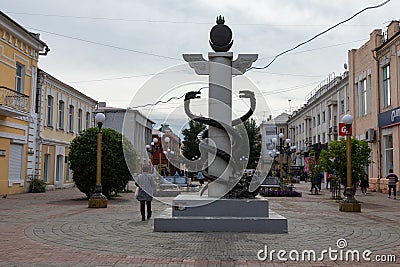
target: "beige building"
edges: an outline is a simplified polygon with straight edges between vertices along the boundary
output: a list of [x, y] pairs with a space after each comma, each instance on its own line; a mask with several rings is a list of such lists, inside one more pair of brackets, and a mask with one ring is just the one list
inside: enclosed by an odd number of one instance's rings
[[71, 142], [81, 131], [94, 126], [94, 114], [97, 101], [89, 97], [70, 86], [64, 83], [42, 70], [39, 70], [38, 74], [37, 89], [37, 104], [36, 108], [38, 120], [38, 125], [36, 153], [36, 176], [45, 181], [49, 188], [65, 187], [73, 184], [71, 172], [68, 165], [68, 161], [69, 147]]
[[333, 74], [319, 84], [320, 85], [309, 93], [306, 97], [306, 103], [299, 109], [294, 111], [291, 115], [288, 121], [289, 137], [294, 145], [297, 147], [297, 151], [302, 153], [303, 157], [312, 147], [315, 151], [319, 151], [332, 141], [338, 139], [339, 134], [339, 130], [338, 126], [341, 119], [349, 110], [348, 79], [348, 73], [346, 70], [343, 75], [336, 76]]
[[[399, 174], [400, 170], [400, 125], [400, 81], [399, 77], [400, 65], [400, 44], [399, 21], [392, 21], [388, 26], [387, 31], [376, 29], [370, 34], [370, 38], [362, 47], [355, 49], [349, 51], [349, 60], [350, 72], [349, 76], [351, 97], [351, 113], [355, 118], [353, 125], [354, 129], [353, 133], [358, 139], [367, 140], [370, 144], [372, 151], [372, 162], [369, 168], [369, 173], [370, 181], [376, 189], [386, 189], [386, 179], [379, 179], [386, 176], [390, 168], [394, 169], [395, 173]], [[380, 184], [375, 184], [378, 180]]]
[[36, 122], [35, 104], [36, 102], [36, 81], [39, 57], [47, 54], [49, 50], [47, 46], [40, 38], [39, 34], [33, 33], [28, 31], [16, 22], [0, 11], [0, 195], [19, 193], [25, 192], [28, 188], [28, 181], [33, 178], [35, 172]]

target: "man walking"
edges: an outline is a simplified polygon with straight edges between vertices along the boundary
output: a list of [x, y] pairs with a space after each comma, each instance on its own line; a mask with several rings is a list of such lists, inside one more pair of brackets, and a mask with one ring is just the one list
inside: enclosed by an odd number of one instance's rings
[[396, 184], [398, 181], [398, 177], [397, 175], [393, 173], [393, 169], [389, 169], [389, 173], [386, 177], [387, 180], [388, 178], [388, 194], [389, 194], [388, 198], [391, 198], [391, 192], [393, 188], [393, 190], [394, 199], [396, 199]]

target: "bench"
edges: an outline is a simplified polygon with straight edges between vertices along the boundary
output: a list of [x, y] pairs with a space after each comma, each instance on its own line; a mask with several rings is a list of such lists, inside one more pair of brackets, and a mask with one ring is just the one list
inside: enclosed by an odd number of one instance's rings
[[187, 187], [189, 186], [188, 179], [187, 177], [179, 176], [168, 176], [163, 178], [161, 179], [163, 179], [161, 184], [160, 185], [161, 189], [171, 188], [175, 188], [178, 189], [181, 187]]
[[281, 189], [281, 187], [280, 182], [278, 177], [266, 177], [261, 185], [260, 185], [263, 190], [277, 189]]

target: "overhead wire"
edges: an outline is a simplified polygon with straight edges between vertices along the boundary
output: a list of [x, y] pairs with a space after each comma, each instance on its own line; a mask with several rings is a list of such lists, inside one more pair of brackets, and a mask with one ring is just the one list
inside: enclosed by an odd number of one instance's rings
[[[305, 45], [313, 40], [335, 28], [342, 24], [344, 24], [365, 11], [371, 9], [375, 9], [387, 4], [391, 0], [387, 0], [380, 4], [373, 6], [369, 6], [364, 8], [356, 13], [350, 17], [344, 20], [315, 35], [309, 39], [305, 41], [300, 43], [294, 47], [286, 50], [274, 56], [272, 60], [266, 65], [262, 67], [256, 67], [254, 66], [247, 69], [247, 71], [252, 70], [262, 70], [268, 68], [277, 58], [294, 50], [301, 46]], [[182, 59], [175, 58], [137, 50], [111, 45], [79, 38], [56, 33], [33, 28], [31, 27], [30, 29], [43, 32], [54, 35], [89, 43], [103, 46], [132, 52], [151, 56], [168, 59], [181, 61]], [[165, 101], [160, 100], [155, 103], [150, 103], [143, 105], [132, 107], [129, 108], [137, 108], [150, 106], [154, 106], [161, 103], [167, 103], [173, 100], [180, 99], [184, 97], [183, 95], [179, 97], [172, 97]], [[203, 89], [208, 87], [202, 87], [199, 91]], [[161, 20], [157, 22], [162, 22]]]
[[[35, 13], [23, 12], [5, 11], [5, 13], [12, 14], [20, 15], [37, 16], [49, 17], [66, 18], [80, 19], [97, 20], [115, 21], [134, 22], [159, 23], [184, 24], [192, 24], [209, 25], [209, 22], [177, 20], [178, 21], [168, 20], [160, 20], [142, 19], [122, 18], [100, 17], [79, 16], [69, 15], [51, 14]], [[286, 27], [317, 27], [330, 26], [326, 24], [282, 24], [260, 23], [231, 23], [231, 25], [242, 26], [263, 26]], [[346, 25], [353, 27], [370, 27], [374, 25], [358, 24], [354, 25]]]
[[373, 6], [369, 6], [364, 8], [345, 20], [343, 20], [338, 23], [319, 33], [315, 35], [309, 39], [305, 41], [300, 43], [292, 48], [286, 50], [276, 55], [268, 64], [263, 67], [251, 67], [246, 70], [249, 70], [256, 69], [260, 70], [268, 68], [277, 58], [285, 54], [298, 48], [299, 47], [304, 45], [308, 43], [322, 35], [339, 26], [340, 25], [349, 21], [358, 15], [362, 13], [367, 10], [382, 7], [382, 6], [387, 4], [391, 0], [386, 0], [386, 1], [380, 4]]
[[137, 53], [161, 58], [175, 60], [180, 61], [183, 59], [161, 55], [153, 53], [146, 52], [128, 48], [121, 47], [113, 45], [102, 43], [84, 39], [82, 38], [74, 37], [62, 34], [56, 33], [35, 28], [31, 27], [26, 27], [33, 30], [42, 32], [62, 37], [66, 38], [80, 41], [92, 44], [100, 45], [101, 46], [113, 48], [115, 49], [127, 51]]

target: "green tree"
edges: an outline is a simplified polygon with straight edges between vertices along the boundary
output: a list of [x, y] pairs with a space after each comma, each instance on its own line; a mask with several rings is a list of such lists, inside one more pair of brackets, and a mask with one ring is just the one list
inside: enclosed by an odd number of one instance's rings
[[317, 180], [319, 177], [321, 170], [322, 172], [323, 167], [319, 164], [315, 164], [316, 160], [316, 156], [314, 150], [311, 150], [309, 153], [308, 166], [310, 178], [311, 183], [313, 184], [317, 184]]
[[206, 129], [206, 125], [200, 122], [195, 122], [197, 121], [190, 120], [189, 123], [189, 128], [183, 130], [182, 132], [183, 136], [182, 147], [182, 152], [184, 157], [190, 160], [195, 156], [200, 157], [200, 153], [197, 136], [200, 132]]
[[[138, 165], [138, 161], [136, 152], [131, 143], [118, 132], [112, 129], [106, 128], [102, 130], [102, 171], [101, 181], [103, 194], [108, 198], [117, 193], [122, 191], [128, 182], [132, 177], [130, 171], [135, 171]], [[83, 132], [72, 141], [69, 154], [70, 167], [73, 172], [73, 179], [78, 189], [85, 194], [89, 198], [94, 192], [96, 181], [97, 151], [97, 138], [98, 128], [89, 128]]]
[[261, 143], [258, 126], [257, 126], [256, 122], [252, 117], [251, 119], [244, 122], [243, 124], [247, 132], [247, 134], [249, 142], [249, 158], [247, 168], [252, 169], [256, 169], [258, 162], [260, 158], [261, 148]]
[[[347, 167], [346, 144], [346, 139], [342, 139], [337, 141], [332, 141], [329, 145], [328, 150], [321, 152], [318, 164], [327, 172], [332, 173], [336, 170], [336, 174], [340, 179], [342, 184], [346, 184], [347, 178]], [[371, 150], [368, 145], [368, 143], [362, 140], [358, 140], [354, 138], [351, 138], [351, 156], [352, 178], [352, 182], [355, 183], [359, 181], [361, 177], [365, 176], [365, 167], [369, 165], [370, 161], [370, 156]]]

